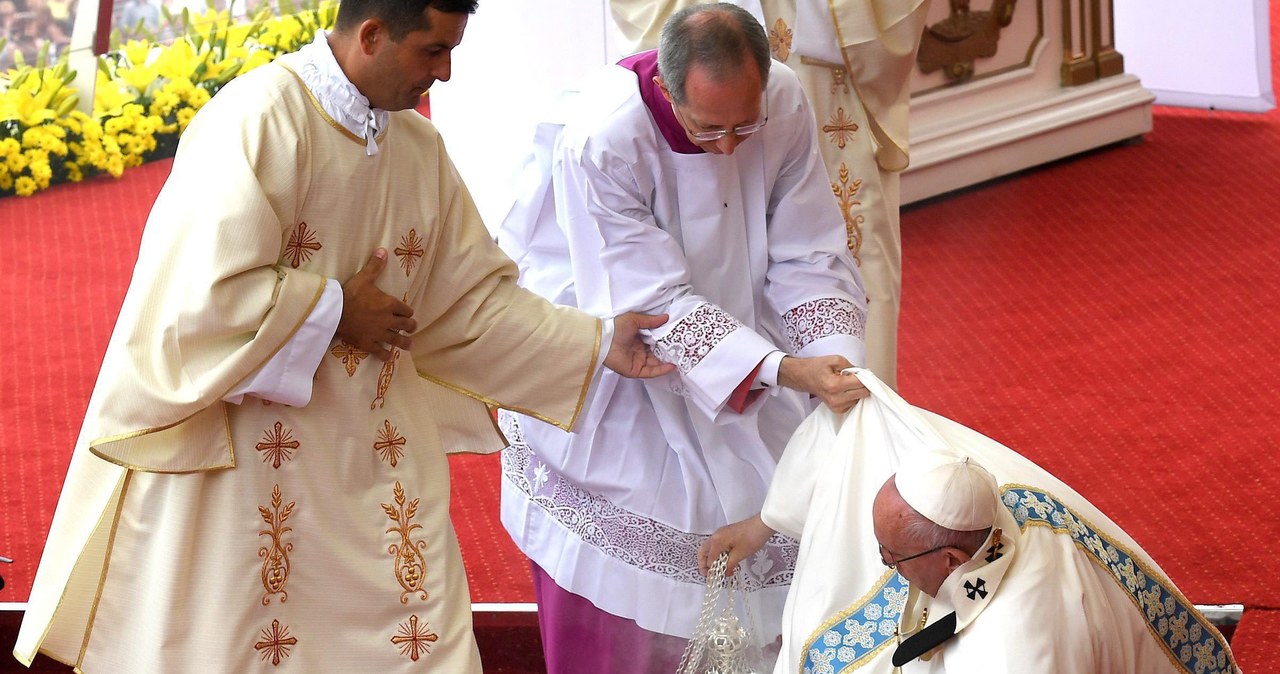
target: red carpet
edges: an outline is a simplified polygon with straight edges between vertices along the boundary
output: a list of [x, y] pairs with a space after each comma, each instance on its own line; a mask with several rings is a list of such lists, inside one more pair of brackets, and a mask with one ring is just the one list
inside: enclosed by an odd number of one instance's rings
[[[1271, 502], [1280, 478], [1280, 409], [1280, 237], [1274, 225], [1280, 202], [1272, 183], [1280, 168], [1280, 112], [1259, 117], [1158, 108], [1153, 132], [1140, 144], [1106, 149], [907, 209], [903, 217], [905, 265], [900, 385], [907, 399], [984, 431], [1025, 453], [1088, 496], [1139, 540], [1195, 603], [1245, 603], [1246, 613], [1232, 640], [1239, 663], [1251, 674], [1272, 670], [1280, 643], [1280, 526]], [[170, 165], [160, 162], [126, 172], [125, 178], [57, 188], [31, 199], [0, 199], [0, 290], [6, 307], [0, 358], [0, 554], [16, 561], [1, 568], [0, 602], [25, 602], [75, 435], [133, 264], [142, 221]], [[497, 457], [454, 457], [455, 519], [476, 602], [531, 601], [528, 568], [497, 522]]]

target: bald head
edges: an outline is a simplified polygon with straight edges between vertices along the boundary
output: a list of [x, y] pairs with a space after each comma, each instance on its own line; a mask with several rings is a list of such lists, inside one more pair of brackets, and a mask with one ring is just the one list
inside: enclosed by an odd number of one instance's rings
[[696, 4], [672, 15], [662, 27], [658, 53], [658, 70], [675, 103], [684, 105], [686, 98], [685, 83], [693, 70], [701, 70], [706, 77], [718, 82], [740, 77], [742, 69], [750, 69], [762, 87], [767, 84], [770, 62], [769, 42], [763, 28], [749, 12], [735, 5], [725, 3]]

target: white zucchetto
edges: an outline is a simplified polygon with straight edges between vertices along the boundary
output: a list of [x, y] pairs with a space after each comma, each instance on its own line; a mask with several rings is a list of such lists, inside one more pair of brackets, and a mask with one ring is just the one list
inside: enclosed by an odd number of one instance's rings
[[929, 520], [945, 528], [960, 531], [980, 530], [993, 526], [999, 502], [997, 482], [992, 474], [966, 456], [935, 452], [901, 467], [895, 480], [898, 491], [907, 504]]

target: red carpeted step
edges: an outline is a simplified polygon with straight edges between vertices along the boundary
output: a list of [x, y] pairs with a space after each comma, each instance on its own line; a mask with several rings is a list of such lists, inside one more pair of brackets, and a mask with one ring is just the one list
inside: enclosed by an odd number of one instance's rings
[[1233, 653], [1244, 671], [1248, 674], [1262, 674], [1268, 672], [1280, 671], [1280, 608], [1250, 608], [1246, 609], [1233, 637], [1232, 644]]

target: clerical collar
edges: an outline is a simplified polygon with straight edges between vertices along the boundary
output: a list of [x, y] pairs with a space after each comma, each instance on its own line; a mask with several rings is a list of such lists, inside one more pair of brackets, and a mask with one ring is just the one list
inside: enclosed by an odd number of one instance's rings
[[928, 653], [963, 631], [993, 600], [1021, 545], [1022, 535], [1017, 522], [1007, 508], [1001, 507], [997, 510], [995, 527], [974, 556], [951, 573], [943, 582], [933, 600], [924, 602], [929, 610], [943, 617], [902, 641], [893, 658], [895, 668]]
[[297, 74], [319, 103], [324, 112], [345, 129], [366, 142], [366, 153], [371, 156], [380, 152], [375, 138], [388, 127], [389, 111], [371, 108], [368, 100], [347, 77], [338, 63], [328, 42], [326, 30], [318, 30], [313, 41], [295, 52], [281, 57], [285, 64]]
[[636, 73], [641, 97], [662, 135], [673, 151], [682, 154], [698, 154], [706, 152], [690, 140], [684, 128], [676, 118], [671, 104], [666, 100], [658, 86], [654, 82], [654, 78], [658, 73], [656, 49], [636, 54], [619, 61], [618, 65]]

